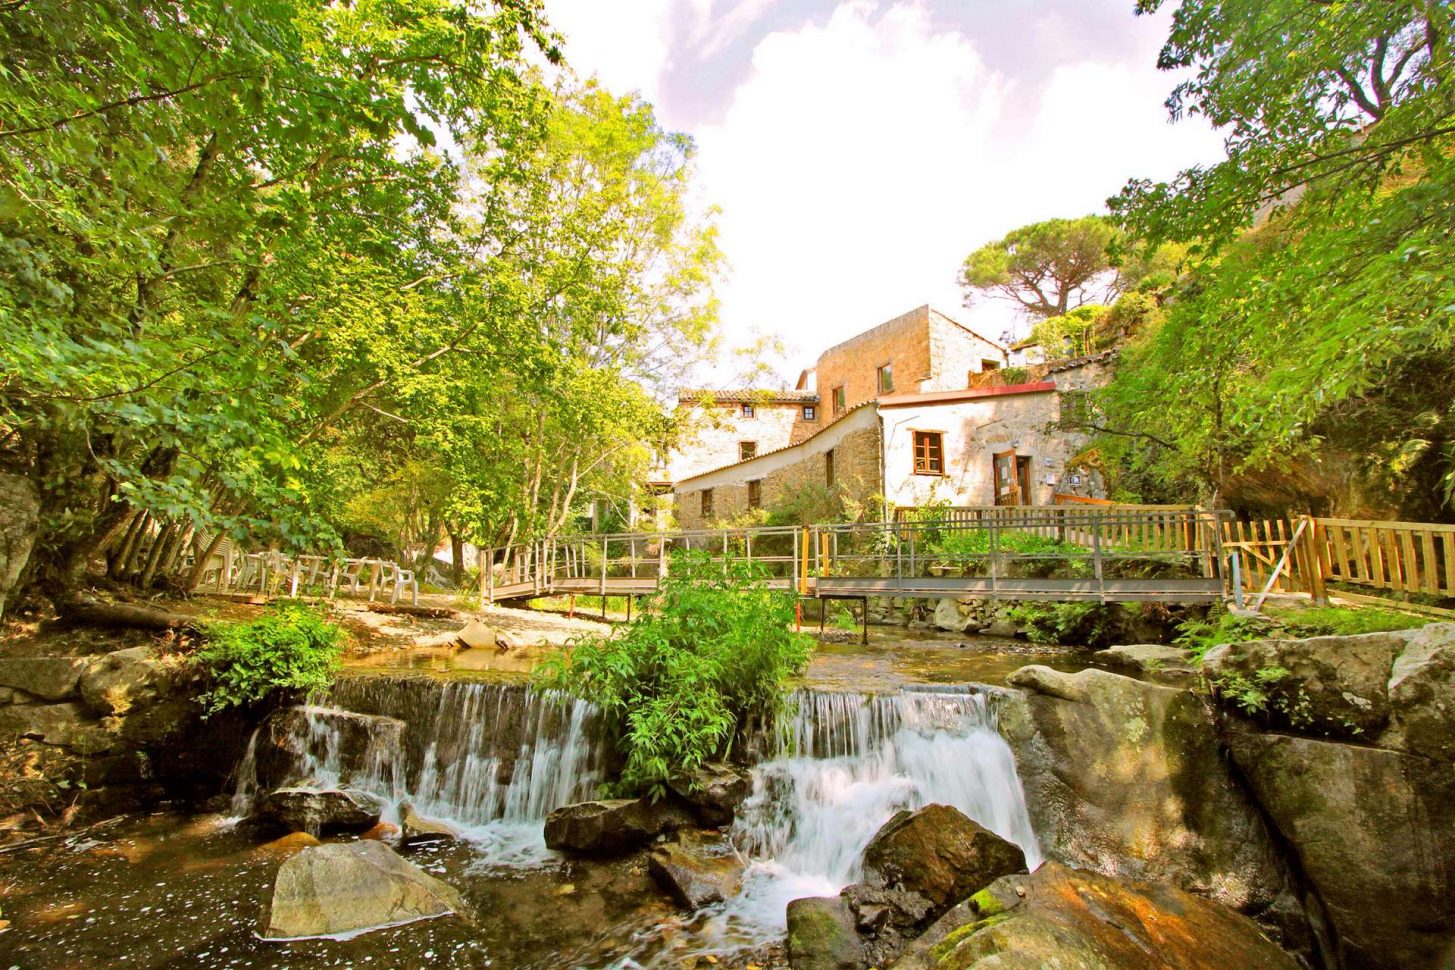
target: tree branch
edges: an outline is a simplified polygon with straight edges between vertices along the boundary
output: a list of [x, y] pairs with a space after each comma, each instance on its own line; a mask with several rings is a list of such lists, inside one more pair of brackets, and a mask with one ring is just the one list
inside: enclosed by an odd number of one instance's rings
[[94, 108], [78, 112], [50, 123], [24, 128], [0, 131], [0, 139], [27, 135], [52, 130], [58, 130], [71, 123], [124, 107], [132, 107], [147, 103], [171, 99], [222, 80], [235, 79], [249, 76], [249, 72], [229, 72], [212, 76], [178, 88], [147, 95], [139, 95], [107, 103]]

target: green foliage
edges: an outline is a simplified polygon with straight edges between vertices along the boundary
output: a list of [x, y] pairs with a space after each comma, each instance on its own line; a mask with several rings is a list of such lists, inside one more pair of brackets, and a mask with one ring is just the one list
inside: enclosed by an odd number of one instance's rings
[[338, 670], [343, 638], [340, 628], [323, 620], [315, 611], [297, 601], [285, 601], [270, 607], [259, 619], [244, 623], [214, 623], [208, 628], [206, 641], [193, 658], [208, 677], [208, 686], [198, 699], [207, 715], [232, 707], [255, 704], [275, 691], [307, 692], [328, 688]]
[[1240, 708], [1245, 715], [1254, 716], [1269, 712], [1271, 700], [1273, 708], [1284, 714], [1296, 726], [1309, 723], [1312, 718], [1307, 708], [1306, 694], [1302, 705], [1286, 700], [1282, 694], [1270, 694], [1292, 673], [1279, 665], [1259, 668], [1251, 677], [1232, 671], [1220, 675], [1216, 682], [1217, 692]]
[[1099, 322], [1107, 313], [1109, 308], [1100, 304], [1086, 304], [1066, 313], [1046, 318], [1032, 326], [1029, 340], [1043, 348], [1048, 357], [1072, 357], [1090, 354], [1094, 348], [1093, 338]]
[[1105, 217], [1088, 216], [1077, 219], [1053, 219], [1016, 229], [1002, 239], [984, 245], [966, 257], [959, 279], [968, 300], [974, 295], [991, 295], [1012, 301], [1037, 318], [1058, 316], [1117, 290], [1117, 278], [1112, 269], [1109, 249], [1117, 232]]
[[1026, 383], [1031, 379], [1031, 372], [1028, 368], [1019, 366], [1011, 366], [1002, 368], [996, 372], [1001, 382], [1006, 385], [1014, 385]]
[[565, 690], [598, 704], [625, 757], [620, 789], [662, 794], [667, 779], [677, 772], [690, 770], [725, 752], [737, 736], [769, 721], [781, 706], [785, 680], [803, 670], [810, 656], [811, 639], [792, 631], [793, 595], [769, 589], [763, 565], [739, 560], [714, 563], [704, 552], [674, 555], [657, 601], [617, 637], [580, 641], [568, 653], [544, 663], [537, 676], [541, 687]]
[[[1138, 239], [1182, 241], [1201, 263], [1169, 291], [1164, 320], [1150, 324], [1122, 357], [1114, 384], [1099, 402], [1110, 432], [1096, 447], [1129, 479], [1165, 493], [1278, 508], [1313, 501], [1351, 514], [1435, 518], [1455, 516], [1455, 394], [1441, 377], [1455, 345], [1455, 238], [1449, 231], [1455, 204], [1455, 73], [1450, 44], [1455, 12], [1451, 4], [1346, 4], [1332, 10], [1303, 0], [1180, 0], [1161, 65], [1190, 71], [1168, 100], [1174, 116], [1199, 113], [1227, 132], [1228, 161], [1185, 172], [1171, 183], [1131, 182], [1111, 206], [1124, 231]], [[1160, 0], [1143, 0], [1143, 13], [1165, 6]]]
[[1027, 639], [1036, 644], [1099, 647], [1110, 645], [1116, 637], [1125, 620], [1126, 608], [1120, 604], [1106, 604], [1087, 602], [1045, 603], [1031, 602], [1016, 605], [1008, 611], [1009, 618], [1024, 630]]
[[1303, 638], [1335, 635], [1342, 636], [1419, 628], [1429, 621], [1419, 617], [1387, 610], [1359, 607], [1318, 607], [1274, 610], [1261, 614], [1237, 615], [1222, 610], [1203, 619], [1180, 623], [1175, 643], [1191, 650], [1198, 661], [1211, 649], [1219, 644], [1278, 638]]

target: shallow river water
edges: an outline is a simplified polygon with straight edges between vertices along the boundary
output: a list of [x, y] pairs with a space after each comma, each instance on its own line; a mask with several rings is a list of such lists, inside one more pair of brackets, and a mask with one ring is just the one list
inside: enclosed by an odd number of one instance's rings
[[[1083, 654], [1029, 651], [1023, 644], [927, 635], [908, 640], [900, 631], [875, 631], [870, 644], [824, 645], [754, 773], [754, 792], [731, 830], [719, 835], [745, 863], [744, 889], [736, 898], [693, 914], [677, 913], [648, 876], [643, 853], [608, 862], [572, 860], [544, 848], [543, 817], [557, 803], [592, 796], [603, 774], [604, 755], [593, 738], [591, 705], [538, 694], [519, 682], [529, 669], [491, 669], [488, 657], [417, 651], [351, 671], [323, 704], [297, 710], [291, 777], [361, 788], [455, 824], [463, 840], [401, 850], [411, 861], [459, 888], [475, 915], [473, 923], [450, 917], [369, 933], [350, 940], [261, 942], [252, 931], [284, 852], [229, 815], [158, 815], [117, 819], [74, 836], [0, 854], [0, 908], [11, 929], [0, 933], [0, 968], [195, 967], [651, 967], [780, 965], [785, 905], [794, 897], [831, 894], [857, 878], [857, 858], [874, 831], [897, 810], [935, 802], [949, 803], [1024, 848], [1033, 866], [1040, 858], [1010, 751], [994, 730], [994, 688], [965, 687], [970, 682], [1001, 684], [1007, 672], [1032, 661], [1070, 670], [1086, 664]], [[350, 754], [339, 741], [360, 720], [393, 727], [389, 745]], [[243, 765], [234, 811], [246, 809], [258, 767]]]

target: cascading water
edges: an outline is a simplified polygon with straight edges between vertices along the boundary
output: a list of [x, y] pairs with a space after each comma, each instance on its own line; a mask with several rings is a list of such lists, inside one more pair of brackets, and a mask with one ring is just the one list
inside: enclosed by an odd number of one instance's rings
[[873, 835], [896, 811], [936, 803], [951, 804], [982, 825], [1022, 847], [1032, 869], [1040, 864], [1040, 852], [1028, 815], [1012, 752], [995, 730], [993, 697], [974, 688], [908, 689], [883, 696], [805, 691], [796, 695], [776, 734], [777, 754], [754, 769], [754, 791], [740, 812], [731, 834], [750, 860], [742, 893], [728, 904], [709, 930], [726, 939], [782, 933], [787, 902], [803, 896], [833, 895], [860, 876], [859, 856]]
[[324, 704], [296, 707], [277, 715], [255, 733], [239, 771], [233, 812], [245, 815], [259, 788], [298, 783], [321, 788], [348, 787], [381, 796], [395, 809], [409, 801], [419, 814], [451, 823], [469, 839], [493, 847], [492, 862], [532, 861], [545, 853], [541, 822], [554, 807], [594, 797], [603, 778], [604, 752], [596, 740], [599, 720], [595, 705], [553, 693], [542, 693], [520, 686], [414, 677], [355, 676], [339, 680]]

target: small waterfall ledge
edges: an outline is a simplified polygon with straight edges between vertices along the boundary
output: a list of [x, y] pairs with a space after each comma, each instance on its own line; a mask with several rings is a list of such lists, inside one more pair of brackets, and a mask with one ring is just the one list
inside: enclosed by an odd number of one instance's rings
[[[1032, 869], [1042, 860], [1011, 751], [995, 730], [995, 693], [970, 686], [910, 688], [883, 695], [805, 690], [794, 693], [773, 732], [759, 740], [760, 761], [753, 770], [754, 790], [731, 829], [731, 837], [749, 862], [742, 893], [711, 918], [726, 938], [782, 933], [789, 899], [834, 893], [859, 877], [859, 855], [874, 833], [897, 811], [936, 802], [952, 805], [986, 827], [1021, 846]], [[594, 798], [607, 773], [599, 710], [589, 702], [512, 685], [412, 676], [354, 675], [341, 680], [322, 703], [281, 711], [255, 732], [239, 770], [234, 812], [245, 815], [256, 792], [283, 784], [355, 788], [380, 796], [395, 808], [410, 801], [420, 814], [448, 821], [479, 847], [486, 865], [530, 865], [550, 858], [541, 834], [545, 816], [559, 805]]]

